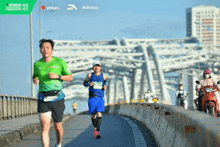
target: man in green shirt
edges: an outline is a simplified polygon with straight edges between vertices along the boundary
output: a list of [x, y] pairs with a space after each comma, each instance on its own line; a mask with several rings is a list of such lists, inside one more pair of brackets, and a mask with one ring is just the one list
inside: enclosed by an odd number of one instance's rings
[[44, 147], [49, 147], [49, 133], [51, 117], [53, 118], [54, 124], [56, 130], [57, 142], [56, 147], [61, 147], [64, 132], [62, 123], [64, 108], [65, 110], [64, 99], [65, 95], [62, 91], [63, 85], [62, 86], [62, 81], [73, 81], [73, 78], [71, 73], [68, 69], [66, 62], [62, 59], [55, 57], [52, 56], [53, 52], [54, 42], [51, 40], [42, 39], [41, 41], [40, 39], [40, 50], [43, 58], [37, 61], [34, 65], [34, 71], [33, 80], [35, 85], [39, 83], [38, 100], [38, 111], [40, 119], [42, 126], [42, 143]]

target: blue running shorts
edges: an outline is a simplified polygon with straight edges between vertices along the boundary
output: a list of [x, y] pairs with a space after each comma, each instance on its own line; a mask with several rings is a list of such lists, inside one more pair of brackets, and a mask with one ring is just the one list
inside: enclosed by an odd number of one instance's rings
[[104, 112], [105, 110], [105, 102], [103, 98], [101, 97], [91, 97], [93, 98], [89, 98], [88, 107], [89, 105], [89, 114], [96, 114], [98, 112]]

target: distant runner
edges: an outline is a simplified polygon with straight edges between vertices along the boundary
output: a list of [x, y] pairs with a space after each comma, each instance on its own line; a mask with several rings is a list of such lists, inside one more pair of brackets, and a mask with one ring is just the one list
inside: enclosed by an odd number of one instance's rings
[[76, 102], [74, 101], [73, 105], [72, 105], [74, 113], [75, 115], [77, 112], [77, 108], [78, 106]]

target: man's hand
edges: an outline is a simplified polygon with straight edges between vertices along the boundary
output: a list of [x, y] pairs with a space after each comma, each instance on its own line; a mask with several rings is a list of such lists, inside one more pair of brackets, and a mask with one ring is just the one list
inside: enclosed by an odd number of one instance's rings
[[107, 88], [107, 85], [104, 85], [104, 90], [108, 89]]
[[54, 73], [49, 72], [49, 78], [52, 79], [58, 79], [59, 77], [60, 76]]
[[94, 86], [94, 82], [92, 82], [91, 81], [90, 86]]
[[40, 79], [39, 81], [38, 77], [37, 77], [33, 79], [34, 84], [36, 85], [40, 83]]

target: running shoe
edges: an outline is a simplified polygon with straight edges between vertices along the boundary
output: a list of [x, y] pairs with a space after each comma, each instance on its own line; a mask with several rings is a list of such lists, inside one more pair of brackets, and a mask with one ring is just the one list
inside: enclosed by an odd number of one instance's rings
[[99, 135], [99, 131], [98, 133], [97, 128], [94, 128], [94, 134], [95, 138]]
[[100, 139], [102, 137], [101, 134], [98, 134], [96, 138], [96, 139]]

